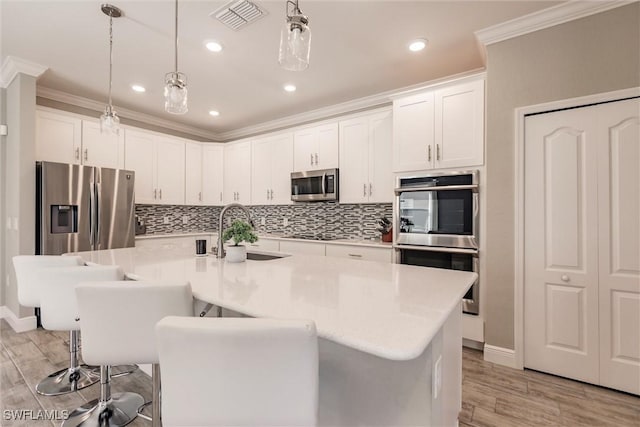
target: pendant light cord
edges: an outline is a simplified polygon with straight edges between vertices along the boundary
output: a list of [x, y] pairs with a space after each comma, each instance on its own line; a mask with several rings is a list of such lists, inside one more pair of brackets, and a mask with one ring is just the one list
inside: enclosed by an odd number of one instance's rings
[[176, 0], [175, 3], [175, 70], [177, 76], [178, 70], [178, 0]]
[[109, 107], [112, 111], [112, 74], [113, 52], [113, 39], [112, 20], [113, 18], [112, 13], [109, 13], [110, 25], [109, 39], [110, 41], [110, 50], [109, 63], [110, 61], [109, 70]]

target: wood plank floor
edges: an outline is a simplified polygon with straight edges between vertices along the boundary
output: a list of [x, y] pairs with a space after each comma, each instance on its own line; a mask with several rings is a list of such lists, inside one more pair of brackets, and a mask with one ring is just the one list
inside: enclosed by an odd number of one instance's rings
[[[483, 361], [482, 352], [465, 348], [463, 352], [463, 406], [459, 419], [461, 427], [512, 426], [569, 426], [573, 427], [592, 426], [640, 427], [640, 397], [614, 391], [529, 370], [519, 371]], [[24, 420], [5, 420], [5, 410], [71, 410], [99, 396], [99, 386], [95, 385], [75, 393], [53, 397], [41, 396], [35, 392], [35, 385], [48, 374], [68, 365], [68, 333], [39, 330], [16, 334], [4, 320], [0, 320], [0, 426], [42, 426], [59, 425], [60, 422]], [[131, 375], [114, 379], [112, 383], [112, 392], [129, 391], [141, 394], [147, 401], [151, 397], [151, 379], [140, 370]], [[133, 427], [150, 426], [149, 422], [138, 418], [128, 425]]]

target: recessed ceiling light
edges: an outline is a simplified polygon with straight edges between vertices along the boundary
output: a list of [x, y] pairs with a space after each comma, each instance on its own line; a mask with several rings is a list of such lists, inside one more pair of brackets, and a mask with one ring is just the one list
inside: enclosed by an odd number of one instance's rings
[[410, 42], [408, 48], [413, 52], [417, 52], [422, 50], [426, 47], [427, 41], [426, 39], [417, 39]]
[[146, 91], [146, 89], [142, 86], [137, 84], [133, 84], [131, 87], [133, 91], [140, 93], [142, 93]]
[[221, 52], [223, 49], [222, 45], [219, 42], [215, 41], [209, 41], [205, 43], [205, 47], [209, 50], [213, 52]]
[[209, 110], [209, 115], [214, 116], [212, 117], [217, 117], [221, 114], [219, 112], [215, 110], [211, 110], [210, 112]]
[[287, 84], [284, 86], [284, 90], [288, 92], [295, 92], [297, 88], [296, 87], [295, 85], [291, 84]]

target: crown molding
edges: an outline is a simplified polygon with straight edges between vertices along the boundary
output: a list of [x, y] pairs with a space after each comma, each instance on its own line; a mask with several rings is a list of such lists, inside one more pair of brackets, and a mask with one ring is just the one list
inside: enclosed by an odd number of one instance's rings
[[[211, 140], [213, 142], [219, 141], [218, 134], [195, 127], [178, 123], [147, 114], [115, 106], [114, 107], [120, 117], [141, 122], [152, 125]], [[67, 104], [99, 112], [104, 111], [105, 103], [45, 87], [37, 86], [36, 92], [36, 96]]]
[[479, 42], [483, 45], [486, 46], [543, 29], [602, 12], [639, 1], [637, 0], [615, 0], [595, 1], [571, 0], [566, 2], [514, 19], [483, 29], [479, 30], [474, 33]]
[[46, 71], [48, 67], [13, 56], [6, 56], [0, 70], [0, 87], [7, 88], [18, 74], [20, 73], [32, 76], [37, 78]]
[[485, 69], [477, 69], [468, 72], [424, 82], [419, 84], [384, 92], [313, 110], [258, 124], [220, 133], [218, 135], [220, 141], [229, 141], [298, 126], [329, 119], [342, 115], [375, 108], [390, 104], [394, 99], [436, 87], [440, 85], [485, 77]]

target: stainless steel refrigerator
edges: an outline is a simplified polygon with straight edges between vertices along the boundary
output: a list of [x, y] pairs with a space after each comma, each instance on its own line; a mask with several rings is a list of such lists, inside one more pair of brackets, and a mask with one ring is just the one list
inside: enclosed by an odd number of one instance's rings
[[56, 255], [69, 252], [134, 247], [134, 185], [135, 175], [134, 171], [47, 162], [36, 162], [36, 254]]

